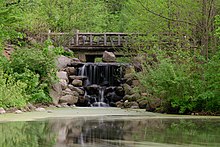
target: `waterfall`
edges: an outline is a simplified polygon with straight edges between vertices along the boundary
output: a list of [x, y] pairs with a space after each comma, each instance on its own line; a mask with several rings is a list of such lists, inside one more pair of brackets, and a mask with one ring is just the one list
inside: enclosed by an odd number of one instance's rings
[[109, 100], [106, 96], [109, 91], [108, 92], [108, 87], [115, 87], [120, 86], [123, 76], [124, 72], [123, 68], [124, 64], [114, 63], [84, 63], [80, 68], [79, 66], [78, 75], [79, 76], [83, 76], [87, 78], [83, 81], [83, 86], [85, 90], [85, 95], [83, 96], [88, 98], [92, 106], [109, 106], [109, 102], [113, 100]]

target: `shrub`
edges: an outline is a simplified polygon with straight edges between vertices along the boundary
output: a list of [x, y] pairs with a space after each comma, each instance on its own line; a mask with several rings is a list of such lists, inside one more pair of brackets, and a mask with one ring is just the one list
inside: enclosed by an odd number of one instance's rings
[[1, 71], [0, 69], [0, 103], [0, 107], [6, 108], [11, 107], [17, 107], [19, 108], [25, 106], [26, 102], [28, 98], [28, 97], [25, 92], [26, 86], [28, 86], [24, 83], [20, 81], [16, 81], [14, 77], [10, 75], [4, 74], [2, 69]]
[[24, 48], [26, 49], [17, 49], [13, 54], [11, 60], [10, 69], [11, 67], [13, 71], [12, 74], [16, 79], [25, 83], [29, 86], [26, 87], [26, 94], [30, 96], [29, 101], [36, 103], [43, 103], [52, 101], [48, 94], [48, 89], [50, 85], [55, 79], [56, 68], [55, 63], [55, 59], [56, 55], [53, 51], [49, 50], [51, 49], [46, 47], [43, 49], [35, 49], [37, 48], [30, 49]]
[[205, 91], [204, 91], [199, 95], [200, 101], [200, 107], [202, 106], [204, 109], [204, 111], [213, 112], [219, 112], [220, 114], [220, 51], [215, 55], [214, 55], [210, 61], [206, 64], [203, 66], [205, 66], [204, 77], [204, 83]]

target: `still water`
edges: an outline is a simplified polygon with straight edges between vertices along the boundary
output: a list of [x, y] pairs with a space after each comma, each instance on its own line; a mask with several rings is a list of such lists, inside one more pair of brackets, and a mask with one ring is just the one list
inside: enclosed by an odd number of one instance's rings
[[206, 119], [202, 118], [198, 119], [159, 118], [139, 117], [108, 116], [107, 116], [105, 117], [69, 118], [61, 118], [23, 122], [10, 122], [0, 123], [0, 147], [76, 147], [125, 147], [161, 147], [171, 147], [173, 146], [178, 147], [187, 146], [191, 147], [206, 146], [220, 147], [220, 119]]

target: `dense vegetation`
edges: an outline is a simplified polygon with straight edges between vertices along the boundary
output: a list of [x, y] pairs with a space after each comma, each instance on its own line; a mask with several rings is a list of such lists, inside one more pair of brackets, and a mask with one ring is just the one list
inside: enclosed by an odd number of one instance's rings
[[81, 31], [102, 32], [130, 32], [145, 33], [146, 37], [141, 37], [139, 41], [132, 45], [137, 53], [146, 57], [142, 59], [143, 67], [143, 71], [138, 73], [138, 77], [141, 82], [141, 91], [149, 93], [149, 98], [159, 98], [163, 101], [161, 109], [166, 112], [186, 113], [189, 112], [220, 112], [220, 53], [219, 49], [220, 27], [220, 3], [216, 0], [204, 0], [200, 1], [190, 0], [97, 0], [54, 0], [50, 1], [46, 0], [6, 0], [0, 2], [0, 49], [2, 50], [7, 47], [7, 44], [13, 44], [15, 49], [9, 61], [2, 54], [0, 57], [0, 81], [1, 85], [0, 90], [0, 107], [21, 107], [30, 102], [36, 103], [41, 102], [50, 102], [50, 98], [48, 95], [48, 87], [54, 80], [55, 66], [53, 60], [59, 52], [50, 49], [48, 42], [41, 44], [29, 40], [37, 34], [44, 33], [50, 30], [54, 32], [69, 32], [77, 29]]

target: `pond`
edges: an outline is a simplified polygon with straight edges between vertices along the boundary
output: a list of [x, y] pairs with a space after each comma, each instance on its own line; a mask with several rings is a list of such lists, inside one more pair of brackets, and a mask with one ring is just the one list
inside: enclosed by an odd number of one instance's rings
[[55, 147], [93, 147], [132, 147], [171, 146], [196, 146], [207, 146], [220, 147], [220, 119], [200, 118], [165, 118], [145, 116], [97, 116], [95, 117], [63, 118], [50, 118], [33, 121], [9, 122], [0, 122], [0, 146], [3, 147]]

